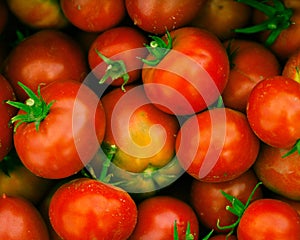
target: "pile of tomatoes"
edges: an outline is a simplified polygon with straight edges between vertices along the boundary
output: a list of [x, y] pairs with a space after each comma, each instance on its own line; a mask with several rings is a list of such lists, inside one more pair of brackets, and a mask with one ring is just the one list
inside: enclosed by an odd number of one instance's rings
[[45, 240], [88, 240], [165, 239], [176, 240], [216, 239], [242, 240], [261, 239], [300, 240], [300, 6], [298, 0], [185, 0], [145, 0], [57, 0], [53, 1], [31, 0], [0, 0], [0, 223], [0, 239]]

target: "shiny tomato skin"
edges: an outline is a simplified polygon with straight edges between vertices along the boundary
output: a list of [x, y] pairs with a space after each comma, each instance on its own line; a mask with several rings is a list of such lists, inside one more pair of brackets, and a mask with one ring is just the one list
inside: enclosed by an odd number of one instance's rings
[[[54, 179], [67, 177], [76, 173], [84, 167], [92, 158], [95, 155], [104, 136], [105, 128], [105, 114], [101, 102], [94, 92], [84, 85], [76, 81], [69, 80], [61, 81], [52, 82], [41, 89], [41, 94], [46, 103], [54, 102], [47, 116], [41, 123], [37, 132], [34, 122], [28, 123], [22, 123], [16, 130], [14, 137], [14, 142], [15, 148], [23, 164], [31, 171], [38, 176]], [[21, 109], [19, 113], [23, 113]]]
[[[237, 220], [237, 216], [226, 210], [226, 206], [231, 203], [225, 198], [221, 192], [221, 190], [229, 194], [238, 199], [245, 204], [247, 201], [253, 189], [256, 185], [258, 183], [258, 179], [252, 169], [248, 171], [236, 178], [232, 180], [220, 183], [210, 183], [201, 181], [194, 179], [191, 185], [190, 196], [190, 201], [193, 208], [197, 214], [200, 222], [209, 229], [214, 229], [215, 232], [228, 232], [232, 229], [224, 230], [220, 230], [217, 226], [217, 221], [220, 220], [220, 226], [227, 226], [232, 224]], [[259, 199], [263, 197], [262, 189], [259, 187], [253, 196], [252, 201]]]
[[[147, 42], [146, 38], [142, 32], [132, 27], [121, 26], [110, 29], [99, 34], [89, 47], [88, 58], [89, 65], [94, 74], [100, 78], [106, 73], [103, 71], [98, 71], [97, 66], [102, 63], [105, 65], [105, 71], [108, 65], [103, 63], [103, 60], [97, 54], [96, 50], [103, 54], [104, 56], [113, 60], [122, 60], [127, 68], [134, 69], [134, 71], [128, 71], [129, 78], [128, 83], [132, 83], [140, 78], [142, 66], [142, 61], [138, 58], [143, 58], [147, 56], [147, 51], [144, 46]], [[122, 85], [124, 81], [123, 78], [119, 78], [112, 81], [108, 79], [110, 84], [114, 86], [118, 86]], [[98, 69], [101, 70], [102, 68]]]
[[41, 215], [34, 205], [30, 202], [20, 197], [15, 197], [7, 196], [3, 194], [0, 199], [0, 220], [1, 224], [0, 227], [0, 238], [10, 240], [42, 240], [50, 240], [46, 225]]
[[194, 239], [198, 239], [199, 233], [199, 225], [196, 214], [192, 208], [186, 203], [176, 198], [165, 195], [163, 196], [157, 196], [151, 197], [141, 202], [138, 206], [138, 219], [137, 224], [134, 231], [128, 240], [146, 239], [153, 239], [157, 240], [174, 239], [173, 231], [175, 222], [176, 220], [179, 237], [180, 240], [184, 240], [187, 224], [189, 221], [191, 229], [191, 233], [194, 235]]
[[178, 0], [167, 1], [151, 0], [146, 1], [140, 0], [125, 0], [126, 9], [129, 16], [132, 20], [135, 25], [147, 32], [155, 34], [164, 34], [166, 30], [170, 31], [184, 26], [188, 24], [196, 15], [201, 8], [205, 0], [188, 0], [184, 1]]
[[293, 53], [287, 60], [284, 64], [283, 67], [282, 74], [284, 77], [288, 77], [292, 79], [293, 79], [299, 83], [300, 83], [300, 74], [299, 70], [300, 66], [300, 49], [299, 49]]
[[290, 155], [283, 158], [283, 156], [287, 153], [289, 149], [282, 149], [263, 144], [257, 159], [253, 167], [258, 177], [263, 183], [267, 188], [276, 193], [288, 198], [296, 200], [300, 200], [300, 155], [296, 152]]
[[34, 91], [36, 91], [39, 84], [47, 84], [53, 81], [65, 79], [72, 79], [80, 82], [84, 80], [88, 70], [87, 69], [86, 60], [82, 50], [77, 43], [68, 35], [62, 31], [54, 30], [47, 30], [43, 29], [31, 35], [18, 44], [9, 54], [8, 58], [4, 66], [4, 76], [9, 80], [13, 87], [18, 100], [23, 101], [28, 97], [22, 88], [18, 84], [19, 80], [21, 82]]
[[248, 98], [251, 91], [256, 84], [257, 83], [267, 77], [272, 77], [281, 73], [281, 67], [278, 60], [274, 54], [261, 43], [252, 40], [230, 39], [224, 43], [224, 47], [228, 48], [231, 55], [230, 60], [232, 66], [230, 72], [228, 82], [222, 94], [222, 98], [225, 106], [244, 112], [245, 112]]
[[145, 64], [142, 73], [142, 79], [145, 86], [145, 90], [148, 97], [156, 106], [162, 110], [172, 114], [181, 115], [193, 114], [203, 110], [209, 105], [215, 102], [226, 86], [229, 74], [229, 61], [225, 49], [222, 44], [216, 36], [206, 30], [194, 27], [184, 27], [170, 32], [172, 39], [172, 50], [163, 58], [159, 64], [154, 67], [150, 67]]
[[252, 129], [261, 141], [274, 147], [285, 148], [289, 148], [293, 146], [300, 137], [300, 129], [298, 123], [300, 119], [300, 84], [292, 79], [281, 76], [273, 76], [265, 79], [261, 81], [254, 87], [249, 96], [246, 110], [249, 123]]
[[190, 175], [199, 180], [209, 182], [221, 182], [231, 180], [239, 176], [248, 170], [254, 163], [258, 154], [260, 142], [252, 131], [244, 114], [238, 111], [227, 108], [216, 108], [204, 111], [189, 118], [181, 127], [176, 140], [176, 148], [177, 158], [183, 167]]
[[62, 10], [69, 21], [75, 26], [80, 29], [84, 31], [91, 32], [101, 32], [117, 25], [122, 21], [126, 13], [124, 0], [106, 1], [108, 0], [77, 0], [73, 1], [65, 0], [61, 0], [60, 2]]
[[13, 127], [10, 123], [10, 119], [17, 113], [16, 109], [6, 103], [7, 100], [12, 100], [12, 101], [16, 100], [15, 94], [13, 89], [11, 85], [7, 79], [1, 74], [0, 75], [0, 117], [1, 115], [0, 122], [0, 162], [7, 155], [12, 148], [13, 146]]
[[80, 240], [89, 239], [118, 240], [122, 240], [127, 239], [132, 232], [136, 224], [137, 218], [137, 208], [135, 203], [128, 193], [121, 189], [104, 183], [97, 180], [85, 178], [78, 178], [62, 185], [54, 194], [51, 199], [49, 209], [49, 216], [51, 224], [60, 237], [64, 239]]
[[240, 240], [263, 240], [267, 239], [286, 240], [286, 239], [293, 240], [300, 240], [300, 217], [294, 208], [288, 204], [279, 200], [265, 198], [254, 201], [250, 204], [243, 214], [237, 228], [237, 238]]

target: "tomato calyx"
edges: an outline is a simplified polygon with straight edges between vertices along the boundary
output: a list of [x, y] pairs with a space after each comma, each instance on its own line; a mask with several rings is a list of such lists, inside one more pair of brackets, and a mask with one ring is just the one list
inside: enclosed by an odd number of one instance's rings
[[244, 28], [233, 30], [237, 33], [243, 33], [250, 34], [268, 30], [270, 31], [270, 34], [266, 40], [265, 43], [266, 46], [271, 46], [280, 34], [282, 30], [286, 29], [293, 23], [291, 20], [293, 13], [292, 9], [285, 7], [283, 3], [279, 0], [272, 0], [273, 5], [268, 5], [267, 3], [254, 0], [235, 0], [248, 5], [264, 13], [268, 18], [268, 19], [257, 25], [252, 26]]
[[161, 38], [157, 36], [153, 36], [151, 35], [150, 37], [152, 40], [149, 45], [145, 45], [145, 46], [148, 51], [154, 58], [155, 59], [149, 60], [145, 59], [141, 59], [141, 61], [150, 66], [156, 66], [168, 53], [171, 50], [173, 42], [171, 37], [169, 31], [166, 31], [166, 35], [167, 43]]
[[282, 156], [282, 158], [284, 158], [288, 156], [297, 151], [299, 155], [300, 153], [300, 138], [296, 143], [292, 148], [292, 149], [287, 152], [287, 153]]
[[6, 103], [19, 109], [24, 111], [26, 113], [24, 114], [19, 114], [11, 118], [11, 123], [13, 123], [17, 122], [17, 123], [14, 128], [15, 132], [18, 127], [18, 126], [24, 123], [29, 123], [34, 122], [37, 132], [39, 129], [40, 123], [46, 118], [54, 101], [51, 101], [51, 102], [47, 104], [41, 95], [40, 90], [40, 85], [37, 90], [37, 95], [29, 88], [20, 82], [18, 82], [19, 86], [26, 92], [29, 97], [25, 102], [25, 103], [13, 101], [6, 101]]
[[220, 219], [218, 219], [217, 223], [217, 227], [221, 230], [226, 230], [231, 229], [231, 231], [226, 235], [229, 236], [234, 232], [234, 231], [236, 227], [237, 227], [244, 212], [246, 210], [250, 203], [252, 199], [255, 192], [262, 183], [263, 182], [258, 182], [250, 194], [248, 198], [246, 203], [244, 204], [238, 199], [229, 194], [225, 193], [222, 189], [221, 191], [222, 195], [231, 203], [231, 206], [229, 205], [226, 206], [226, 210], [230, 212], [238, 217], [237, 221], [230, 225], [224, 226], [220, 226]]
[[121, 86], [122, 91], [126, 91], [124, 86], [126, 85], [130, 78], [126, 68], [125, 64], [123, 60], [113, 60], [105, 56], [100, 52], [96, 49], [95, 50], [95, 51], [100, 58], [108, 65], [106, 69], [105, 73], [99, 81], [99, 84], [102, 84], [107, 81], [108, 78], [112, 78], [110, 79], [115, 80], [119, 78], [123, 78], [123, 83]]
[[[184, 240], [194, 240], [195, 238], [193, 234], [191, 232], [190, 226], [190, 222], [187, 222], [187, 227], [185, 232], [185, 236]], [[173, 236], [174, 236], [173, 240], [179, 240], [179, 235], [177, 226], [177, 222], [175, 219], [174, 223], [173, 232]], [[211, 230], [202, 240], [208, 240], [214, 231], [215, 230]]]

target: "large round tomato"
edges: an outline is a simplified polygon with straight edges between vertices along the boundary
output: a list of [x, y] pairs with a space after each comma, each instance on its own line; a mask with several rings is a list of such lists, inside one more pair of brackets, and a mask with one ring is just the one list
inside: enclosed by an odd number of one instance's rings
[[15, 91], [17, 97], [20, 101], [24, 101], [28, 97], [22, 88], [17, 84], [20, 82], [27, 86], [35, 92], [40, 84], [47, 84], [56, 80], [70, 79], [78, 81], [83, 81], [87, 73], [86, 59], [79, 45], [63, 32], [55, 30], [40, 30], [22, 41], [10, 52], [7, 60], [4, 66], [4, 75], [11, 83]]
[[[86, 163], [89, 162], [96, 153], [102, 141], [105, 130], [105, 114], [101, 102], [94, 92], [84, 85], [76, 81], [68, 80], [63, 81], [59, 80], [48, 84], [40, 90], [45, 105], [51, 104], [49, 112], [42, 116], [38, 114], [31, 122], [23, 122], [16, 121], [16, 130], [14, 136], [14, 142], [15, 148], [23, 164], [36, 175], [46, 178], [63, 178], [74, 174], [83, 168]], [[39, 106], [41, 102], [35, 101], [34, 103]], [[20, 110], [19, 114], [24, 114], [24, 110]], [[47, 108], [43, 105], [43, 109]]]
[[287, 240], [285, 239], [294, 240], [300, 240], [300, 217], [294, 208], [288, 204], [279, 200], [263, 198], [255, 201], [250, 204], [243, 214], [240, 220], [237, 230], [237, 238], [240, 240], [261, 240], [266, 239]]
[[129, 239], [131, 240], [144, 239], [153, 239], [157, 240], [174, 239], [174, 226], [176, 223], [178, 234], [178, 239], [182, 240], [186, 239], [185, 236], [188, 222], [190, 225], [190, 233], [193, 235], [194, 239], [198, 239], [199, 233], [199, 225], [197, 217], [193, 209], [186, 203], [180, 200], [173, 197], [167, 196], [156, 196], [147, 199], [141, 202], [138, 206], [138, 213], [137, 224], [132, 234]]
[[[209, 105], [216, 101], [225, 87], [227, 83], [229, 72], [229, 61], [225, 49], [217, 37], [208, 31], [194, 27], [184, 27], [170, 32], [170, 38], [164, 39], [172, 44], [171, 48], [157, 65], [152, 66], [152, 54], [150, 54], [142, 71], [142, 78], [147, 96], [158, 108], [169, 113], [180, 115], [191, 114], [203, 110]], [[161, 51], [158, 47], [157, 51]]]
[[142, 0], [126, 0], [125, 2], [127, 11], [129, 16], [132, 20], [134, 24], [145, 31], [156, 34], [163, 34], [167, 30], [171, 31], [187, 24], [195, 17], [197, 13], [201, 8], [205, 0], [184, 0], [186, 1], [176, 0], [168, 1], [150, 0], [146, 1]]
[[259, 140], [252, 131], [249, 125], [245, 114], [228, 108], [215, 108], [201, 112], [189, 118], [181, 127], [176, 140], [176, 152], [180, 163], [187, 172], [194, 177], [199, 180], [211, 182], [221, 182], [230, 180], [239, 176], [248, 170], [252, 166], [255, 161], [259, 151]]
[[247, 110], [247, 117], [250, 125], [255, 134], [265, 143], [272, 146], [282, 148], [289, 148], [295, 145], [298, 139], [300, 139], [300, 129], [299, 125], [300, 117], [300, 84], [292, 79], [281, 76], [273, 76], [265, 79], [259, 82], [252, 90], [248, 99]]
[[13, 144], [13, 128], [11, 124], [10, 125], [10, 120], [16, 113], [16, 109], [15, 109], [7, 104], [6, 103], [7, 100], [16, 100], [15, 95], [13, 89], [11, 85], [1, 73], [0, 76], [0, 128], [0, 161], [7, 155], [12, 148]]
[[52, 196], [49, 208], [49, 217], [54, 230], [64, 239], [80, 240], [85, 239], [120, 240], [128, 239], [133, 230], [137, 221], [137, 208], [135, 203], [127, 192], [121, 189], [96, 180], [85, 178], [78, 178], [62, 185]]
[[41, 215], [32, 203], [29, 202], [29, 201], [19, 197], [14, 197], [6, 196], [4, 193], [0, 198], [0, 239], [18, 240], [22, 239], [23, 240], [48, 240], [49, 236], [47, 228], [45, 223]]

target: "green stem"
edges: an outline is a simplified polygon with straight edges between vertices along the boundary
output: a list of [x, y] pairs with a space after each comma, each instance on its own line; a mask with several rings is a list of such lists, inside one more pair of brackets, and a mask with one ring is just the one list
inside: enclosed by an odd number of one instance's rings
[[300, 138], [296, 143], [292, 148], [292, 149], [282, 156], [282, 158], [284, 158], [288, 156], [297, 151], [299, 155], [300, 153]]
[[26, 92], [29, 97], [25, 102], [26, 103], [11, 101], [6, 101], [6, 103], [19, 109], [24, 111], [26, 113], [24, 114], [19, 114], [13, 117], [12, 116], [11, 122], [16, 124], [14, 128], [15, 132], [20, 124], [24, 123], [29, 123], [33, 122], [35, 123], [36, 131], [40, 130], [39, 129], [40, 124], [47, 116], [54, 101], [52, 101], [48, 104], [45, 102], [41, 95], [40, 90], [40, 86], [39, 86], [37, 91], [37, 95], [29, 88], [20, 82], [18, 82], [19, 86]]
[[115, 155], [117, 150], [117, 146], [115, 145], [109, 145], [103, 142], [102, 147], [106, 157], [104, 162], [103, 163], [100, 175], [98, 179], [100, 181], [102, 181], [108, 183], [109, 181], [108, 171], [110, 166], [111, 162], [113, 159]]

